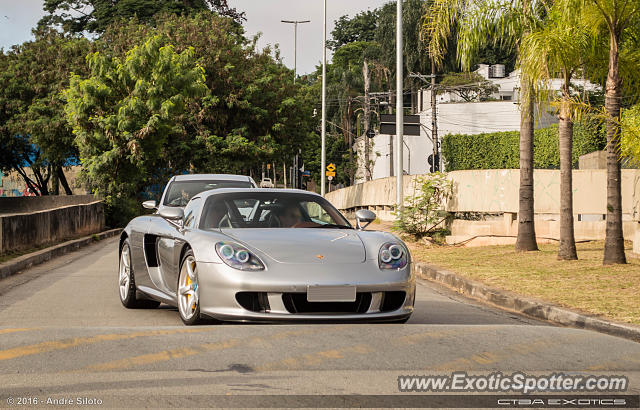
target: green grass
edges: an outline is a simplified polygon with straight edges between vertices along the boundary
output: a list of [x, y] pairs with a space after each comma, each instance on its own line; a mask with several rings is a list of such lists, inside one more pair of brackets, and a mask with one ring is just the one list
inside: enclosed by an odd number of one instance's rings
[[[640, 325], [640, 260], [628, 258], [628, 264], [603, 266], [602, 262], [604, 241], [577, 244], [579, 261], [557, 261], [558, 244], [542, 244], [538, 252], [516, 253], [513, 246], [459, 247], [444, 246], [440, 247], [428, 247], [416, 242], [409, 243], [414, 260], [427, 262], [453, 271], [466, 277], [483, 282], [490, 286], [513, 292], [521, 295], [540, 299], [591, 314], [599, 315], [619, 321]], [[632, 244], [628, 242], [625, 246], [629, 252]]]

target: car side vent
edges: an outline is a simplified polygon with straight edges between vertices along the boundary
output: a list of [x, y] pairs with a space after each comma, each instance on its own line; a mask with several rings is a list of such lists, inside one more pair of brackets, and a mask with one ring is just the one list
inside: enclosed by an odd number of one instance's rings
[[152, 235], [146, 234], [148, 235], [144, 235], [144, 249], [145, 255], [147, 262], [148, 267], [158, 267], [158, 260], [156, 243], [158, 238], [156, 235]]

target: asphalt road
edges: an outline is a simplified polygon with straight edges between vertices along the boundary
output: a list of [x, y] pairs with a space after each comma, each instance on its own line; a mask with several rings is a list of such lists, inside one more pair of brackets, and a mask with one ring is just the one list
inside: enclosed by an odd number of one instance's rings
[[[117, 239], [110, 239], [36, 267], [0, 282], [0, 407], [9, 405], [8, 398], [39, 399], [38, 406], [48, 398], [101, 400], [104, 406], [194, 407], [198, 406], [233, 405], [220, 398], [238, 395], [398, 394], [397, 376], [405, 375], [447, 374], [460, 370], [480, 374], [521, 371], [533, 374], [564, 372], [582, 374], [625, 375], [630, 378], [630, 393], [640, 393], [640, 344], [595, 332], [553, 326], [482, 305], [429, 282], [419, 281], [415, 314], [407, 324], [259, 324], [255, 325], [231, 324], [184, 327], [175, 309], [163, 305], [156, 310], [126, 310], [120, 303], [117, 292]], [[247, 406], [268, 404], [261, 395], [244, 402]], [[296, 405], [281, 397], [275, 406]]]

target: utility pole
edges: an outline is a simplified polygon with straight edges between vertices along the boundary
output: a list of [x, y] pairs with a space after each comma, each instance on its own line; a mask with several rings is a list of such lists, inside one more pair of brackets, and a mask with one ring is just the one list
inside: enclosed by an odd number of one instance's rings
[[353, 150], [353, 145], [354, 143], [353, 134], [351, 130], [351, 118], [353, 114], [352, 105], [352, 98], [348, 96], [348, 106], [347, 113], [346, 130], [348, 135], [349, 147], [349, 153], [350, 175], [350, 181], [351, 185], [354, 185], [355, 177], [354, 179], [355, 173]]
[[298, 24], [308, 23], [311, 21], [309, 20], [300, 21], [296, 20], [281, 20], [281, 22], [290, 24], [294, 24], [294, 83], [296, 82], [297, 72], [297, 28]]
[[[389, 176], [392, 177], [394, 176], [394, 162], [393, 135], [389, 135]], [[391, 104], [392, 96], [392, 92], [393, 91], [389, 90], [388, 97], [388, 114], [393, 114], [393, 108]]]
[[364, 59], [363, 67], [364, 85], [364, 133], [363, 139], [365, 146], [365, 181], [371, 181], [370, 162], [370, 148], [369, 139], [367, 135], [370, 128], [370, 75], [369, 70], [368, 63], [366, 59]]
[[396, 211], [402, 210], [404, 202], [403, 187], [403, 129], [404, 125], [403, 100], [403, 38], [402, 19], [403, 15], [402, 10], [402, 0], [397, 0], [396, 33], [396, 134], [397, 138], [396, 143], [396, 156], [397, 154], [396, 167], [397, 182], [396, 191]]
[[437, 102], [436, 95], [436, 70], [434, 60], [435, 59], [431, 58], [431, 98], [432, 120], [432, 131], [433, 149], [433, 153], [434, 171], [440, 171], [440, 158], [438, 144], [437, 122], [436, 111], [437, 110], [436, 106]]
[[[431, 109], [432, 111], [432, 126], [431, 130], [432, 134], [433, 149], [434, 171], [438, 171], [441, 170], [441, 164], [438, 145], [437, 120], [437, 115], [436, 82], [435, 64], [433, 59], [431, 59], [431, 75], [424, 75], [417, 73], [410, 73], [408, 77], [414, 78], [418, 78], [427, 84], [427, 78], [430, 78]], [[436, 163], [436, 158], [439, 161]]]
[[322, 53], [323, 56], [322, 61], [322, 113], [321, 136], [321, 167], [320, 171], [321, 175], [321, 195], [325, 196], [325, 186], [326, 154], [326, 25], [327, 5], [327, 1], [324, 0], [323, 15], [323, 30]]

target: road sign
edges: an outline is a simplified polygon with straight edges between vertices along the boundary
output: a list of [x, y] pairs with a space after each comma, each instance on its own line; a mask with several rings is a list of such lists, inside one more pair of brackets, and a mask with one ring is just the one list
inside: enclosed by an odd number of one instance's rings
[[327, 180], [328, 179], [330, 181], [332, 181], [333, 177], [334, 176], [328, 176]]
[[332, 172], [334, 172], [336, 170], [336, 166], [332, 163], [331, 163], [326, 167], [327, 171]]
[[369, 138], [373, 138], [375, 137], [375, 133], [374, 130], [370, 129], [368, 131], [367, 129], [366, 136]]
[[326, 173], [325, 173], [327, 177], [333, 177], [337, 174], [335, 172], [331, 171], [326, 171]]
[[310, 171], [302, 171], [302, 175], [306, 177], [310, 177]]
[[[404, 115], [404, 120], [403, 135], [416, 136], [420, 136], [420, 115]], [[395, 135], [396, 133], [396, 118], [395, 114], [381, 114], [380, 119], [380, 134]]]

